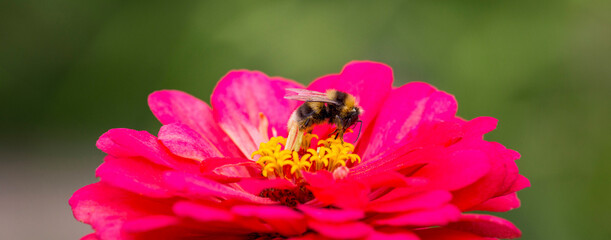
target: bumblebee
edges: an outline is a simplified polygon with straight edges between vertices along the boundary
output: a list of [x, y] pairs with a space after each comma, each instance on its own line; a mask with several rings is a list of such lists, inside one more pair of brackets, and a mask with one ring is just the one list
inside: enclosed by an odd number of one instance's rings
[[363, 111], [357, 104], [354, 96], [345, 92], [331, 89], [324, 93], [303, 89], [287, 88], [286, 90], [296, 94], [285, 95], [285, 99], [306, 101], [292, 113], [289, 119], [287, 128], [289, 132], [285, 149], [289, 149], [298, 151], [302, 141], [304, 132], [311, 132], [315, 125], [327, 122], [336, 126], [335, 131], [331, 134], [336, 134], [336, 140], [338, 137], [343, 140], [343, 135], [349, 127], [353, 126], [358, 122], [362, 122], [359, 118]]

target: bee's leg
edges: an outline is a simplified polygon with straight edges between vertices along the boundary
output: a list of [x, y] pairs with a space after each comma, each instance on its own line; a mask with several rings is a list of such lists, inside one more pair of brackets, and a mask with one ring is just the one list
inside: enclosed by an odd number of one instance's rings
[[309, 125], [309, 121], [310, 123], [311, 118], [308, 117], [301, 126], [301, 129], [306, 129]]
[[298, 152], [300, 149], [303, 141], [304, 131], [300, 129], [297, 133], [297, 138], [294, 144], [293, 151], [294, 151]]
[[338, 128], [335, 129], [335, 130], [328, 135], [328, 137], [330, 137], [337, 133], [338, 132]]
[[299, 125], [294, 121], [289, 121], [288, 128], [288, 134], [286, 144], [284, 149], [287, 150], [292, 150], [295, 146], [295, 145], [298, 135], [297, 135], [299, 131]]
[[339, 137], [343, 145], [344, 142], [343, 141], [343, 134], [345, 133], [345, 129], [343, 128], [338, 128], [339, 130], [335, 138], [336, 140]]
[[304, 122], [301, 129], [305, 129], [305, 132], [309, 134], [311, 134], [313, 130], [313, 126], [309, 126], [311, 125], [309, 124], [312, 118], [308, 117]]
[[336, 128], [334, 132], [335, 133], [336, 133], [335, 139], [339, 138], [337, 137], [343, 138], [343, 134], [345, 130], [342, 123], [343, 123], [341, 118], [340, 117], [336, 115], [334, 123]]

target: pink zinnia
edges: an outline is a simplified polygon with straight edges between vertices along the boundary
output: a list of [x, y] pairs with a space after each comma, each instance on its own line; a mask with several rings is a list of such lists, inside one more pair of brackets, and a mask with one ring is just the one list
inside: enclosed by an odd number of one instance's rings
[[75, 218], [92, 226], [95, 232], [82, 239], [285, 239], [470, 239], [517, 238], [522, 234], [511, 222], [491, 215], [464, 213], [471, 211], [504, 212], [520, 206], [516, 192], [529, 186], [529, 181], [519, 174], [515, 161], [520, 155], [498, 143], [483, 140], [483, 135], [496, 127], [497, 120], [490, 117], [479, 117], [468, 121], [455, 116], [458, 106], [453, 96], [422, 82], [412, 82], [397, 88], [392, 87], [393, 76], [391, 68], [383, 64], [371, 62], [350, 62], [340, 73], [324, 76], [311, 83], [307, 89], [323, 92], [328, 89], [336, 89], [354, 95], [364, 112], [360, 117], [363, 122], [361, 136], [357, 140], [357, 133], [346, 133], [344, 141], [325, 140], [333, 126], [318, 126], [314, 132], [321, 137], [320, 141], [308, 134], [299, 152], [280, 149], [286, 140], [288, 116], [303, 102], [284, 99], [287, 88], [305, 88], [293, 81], [245, 70], [232, 71], [220, 80], [211, 97], [212, 108], [200, 100], [183, 92], [172, 90], [157, 91], [149, 96], [148, 103], [153, 113], [163, 125], [157, 137], [146, 132], [127, 129], [113, 129], [102, 135], [96, 145], [108, 155], [95, 173], [101, 181], [79, 189], [70, 200]]

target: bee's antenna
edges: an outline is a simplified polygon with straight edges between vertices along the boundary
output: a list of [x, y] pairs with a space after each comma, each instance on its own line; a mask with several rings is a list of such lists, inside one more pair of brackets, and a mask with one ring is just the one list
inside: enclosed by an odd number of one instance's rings
[[360, 123], [359, 128], [359, 132], [356, 139], [355, 139], [354, 143], [356, 143], [356, 142], [360, 136], [362, 127], [362, 120], [359, 120], [356, 122]]

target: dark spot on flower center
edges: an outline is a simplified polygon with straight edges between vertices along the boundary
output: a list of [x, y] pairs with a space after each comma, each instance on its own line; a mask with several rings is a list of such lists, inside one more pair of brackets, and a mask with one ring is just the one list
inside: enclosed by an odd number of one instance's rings
[[260, 197], [269, 198], [270, 200], [278, 202], [282, 205], [290, 207], [295, 207], [299, 203], [303, 204], [315, 198], [312, 193], [306, 186], [306, 184], [301, 184], [296, 187], [292, 189], [287, 189], [271, 188], [263, 189], [259, 194]]

